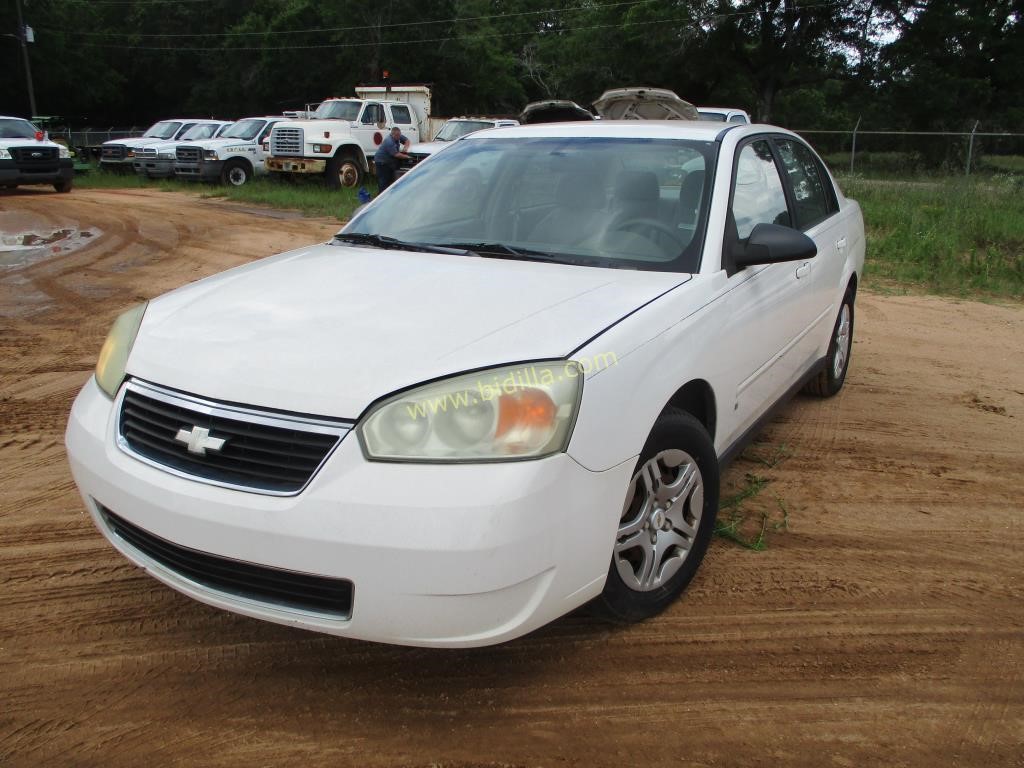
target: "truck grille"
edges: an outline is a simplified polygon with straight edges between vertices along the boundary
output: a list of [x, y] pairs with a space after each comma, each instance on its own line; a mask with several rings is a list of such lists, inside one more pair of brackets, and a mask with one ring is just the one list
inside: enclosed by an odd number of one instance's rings
[[134, 549], [172, 573], [210, 590], [275, 606], [313, 612], [337, 619], [347, 619], [351, 616], [353, 584], [349, 581], [262, 566], [213, 555], [172, 543], [130, 523], [103, 506], [98, 504], [103, 521], [113, 534]]
[[135, 156], [140, 157], [155, 158], [157, 154], [157, 151], [155, 147], [143, 147], [135, 149]]
[[125, 159], [127, 149], [125, 145], [107, 145], [102, 147], [101, 156], [101, 160], [111, 160], [120, 161]]
[[304, 133], [302, 128], [276, 127], [272, 130], [271, 139], [271, 156], [303, 156]]
[[155, 466], [192, 479], [242, 490], [277, 495], [294, 495], [305, 487], [336, 446], [352, 427], [352, 422], [320, 420], [292, 414], [252, 410], [237, 406], [201, 399], [133, 379], [125, 386], [120, 406], [118, 443], [123, 450]]
[[201, 151], [199, 148], [190, 146], [178, 146], [176, 149], [176, 160], [184, 162], [199, 162]]
[[47, 166], [52, 167], [59, 157], [59, 150], [54, 147], [11, 147], [9, 150], [13, 159], [20, 167], [29, 166]]

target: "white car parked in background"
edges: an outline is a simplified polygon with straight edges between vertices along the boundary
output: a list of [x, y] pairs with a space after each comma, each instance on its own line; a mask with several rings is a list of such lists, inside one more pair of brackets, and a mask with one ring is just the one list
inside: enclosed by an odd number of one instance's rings
[[519, 125], [519, 120], [509, 119], [461, 117], [448, 119], [431, 141], [412, 145], [408, 154], [411, 158], [402, 164], [401, 171], [405, 172], [434, 153], [450, 145], [450, 143], [462, 137], [478, 131], [496, 127], [507, 127]]
[[148, 178], [167, 178], [173, 176], [177, 147], [181, 144], [186, 144], [216, 138], [232, 126], [234, 122], [215, 120], [198, 121], [187, 131], [176, 139], [139, 146], [130, 147], [134, 155], [133, 166], [136, 174]]
[[797, 135], [771, 126], [722, 126], [700, 121], [601, 121], [500, 128], [465, 137], [370, 202], [332, 241], [265, 259], [179, 289], [121, 315], [103, 347], [96, 372], [75, 401], [65, 438], [74, 477], [97, 527], [123, 555], [175, 589], [204, 602], [261, 619], [354, 638], [431, 647], [487, 645], [520, 636], [589, 601], [619, 620], [639, 620], [665, 609], [693, 578], [711, 538], [718, 505], [720, 470], [779, 403], [800, 387], [826, 397], [842, 388], [850, 359], [855, 298], [866, 245], [860, 207], [842, 194], [820, 159]]
[[267, 174], [264, 161], [267, 155], [264, 144], [269, 138], [273, 125], [286, 118], [278, 116], [268, 117], [254, 117], [240, 120], [222, 133], [218, 138], [177, 145], [174, 171], [177, 178], [214, 182], [218, 181], [235, 186], [242, 186], [255, 176]]

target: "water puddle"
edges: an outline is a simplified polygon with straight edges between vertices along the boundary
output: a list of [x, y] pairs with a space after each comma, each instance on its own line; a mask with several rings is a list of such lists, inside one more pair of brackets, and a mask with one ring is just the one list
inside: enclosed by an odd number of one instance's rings
[[49, 231], [29, 231], [18, 233], [0, 233], [0, 267], [23, 267], [53, 256], [69, 253], [88, 244], [102, 233], [98, 228], [76, 229], [72, 227]]

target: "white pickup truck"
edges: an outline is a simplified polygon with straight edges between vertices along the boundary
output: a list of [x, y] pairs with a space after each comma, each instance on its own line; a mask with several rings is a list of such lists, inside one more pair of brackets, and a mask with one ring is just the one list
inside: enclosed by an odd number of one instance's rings
[[373, 155], [390, 129], [397, 126], [414, 144], [427, 135], [431, 94], [429, 87], [422, 85], [396, 85], [392, 86], [362, 86], [355, 89], [358, 98], [333, 98], [323, 101], [309, 119], [281, 121], [274, 125], [271, 133], [266, 168], [272, 174], [322, 174], [331, 188], [357, 187], [373, 167]]
[[266, 153], [264, 147], [273, 125], [285, 118], [276, 117], [253, 117], [239, 120], [219, 137], [177, 146], [174, 167], [175, 176], [182, 179], [215, 182], [241, 187], [256, 175], [264, 174]]

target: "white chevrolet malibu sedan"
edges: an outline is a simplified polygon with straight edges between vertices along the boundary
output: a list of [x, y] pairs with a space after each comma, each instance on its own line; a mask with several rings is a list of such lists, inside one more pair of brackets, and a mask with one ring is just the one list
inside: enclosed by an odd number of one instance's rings
[[166, 584], [200, 601], [253, 617], [351, 638], [421, 646], [479, 646], [521, 636], [588, 602], [617, 621], [644, 620], [667, 607], [694, 577], [714, 531], [720, 471], [779, 403], [797, 390], [831, 396], [843, 386], [850, 357], [856, 292], [866, 247], [860, 206], [844, 196], [817, 155], [797, 135], [771, 126], [698, 122], [602, 121], [494, 129], [467, 137], [432, 157], [359, 212], [333, 240], [249, 264], [177, 290], [126, 312], [114, 323], [93, 376], [76, 400], [65, 436], [73, 474], [95, 525], [124, 556]]

